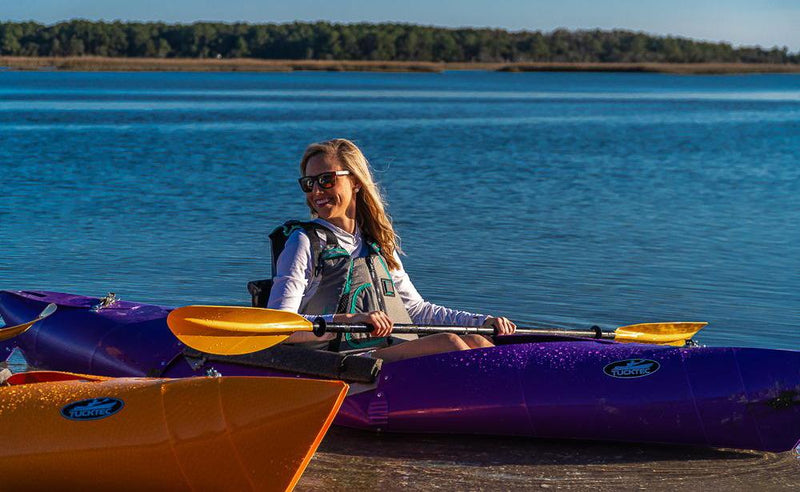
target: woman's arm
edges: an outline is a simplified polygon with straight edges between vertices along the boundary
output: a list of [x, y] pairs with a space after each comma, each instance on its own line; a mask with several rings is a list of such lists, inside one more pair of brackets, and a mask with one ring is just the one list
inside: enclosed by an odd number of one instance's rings
[[391, 272], [393, 282], [413, 322], [419, 324], [473, 326], [483, 325], [489, 317], [485, 315], [452, 309], [425, 301], [419, 293], [404, 270], [399, 257], [395, 251], [395, 258], [400, 265], [399, 269]]
[[517, 327], [512, 321], [504, 317], [497, 317], [457, 310], [437, 305], [424, 300], [415, 288], [408, 275], [402, 267], [402, 263], [395, 252], [395, 257], [400, 265], [400, 269], [392, 272], [392, 278], [396, 288], [413, 322], [419, 324], [436, 324], [456, 326], [484, 326], [493, 328], [497, 334], [506, 335], [513, 334]]
[[[297, 230], [290, 235], [286, 242], [284, 249], [277, 259], [275, 276], [267, 305], [268, 308], [293, 312], [297, 313], [312, 276], [311, 242], [303, 230]], [[291, 343], [298, 343], [329, 340], [335, 337], [335, 334], [330, 333], [320, 337], [308, 332], [296, 332], [285, 341]], [[305, 318], [312, 321], [319, 316], [313, 315], [304, 315]], [[321, 316], [328, 321], [333, 320], [333, 315]]]

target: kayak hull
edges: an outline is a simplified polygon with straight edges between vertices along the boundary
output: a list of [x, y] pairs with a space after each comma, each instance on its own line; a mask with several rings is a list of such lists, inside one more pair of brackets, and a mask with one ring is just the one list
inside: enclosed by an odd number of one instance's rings
[[12, 376], [10, 386], [0, 388], [0, 417], [3, 445], [0, 449], [0, 473], [4, 485], [16, 490], [63, 490], [89, 486], [103, 490], [288, 490], [295, 485], [326, 431], [345, 395], [347, 386], [340, 382], [280, 378], [200, 377], [181, 379], [119, 378], [110, 379], [70, 374], [45, 373], [44, 377], [31, 373]]
[[[418, 359], [402, 365], [386, 365], [376, 391], [349, 398], [339, 416], [348, 416], [352, 426], [407, 432], [470, 432], [554, 438], [654, 442], [783, 451], [790, 449], [800, 436], [800, 355], [776, 350], [767, 361], [762, 350], [749, 349], [685, 350], [590, 342], [541, 344], [496, 347], [491, 354]], [[661, 368], [647, 376], [632, 378], [610, 378], [603, 369], [616, 362], [631, 359], [656, 361]], [[483, 365], [482, 369], [465, 378], [458, 368], [462, 364]], [[429, 395], [423, 399], [414, 398], [415, 394]], [[436, 373], [436, 378], [418, 377]], [[756, 366], [762, 373], [753, 374]]]
[[[741, 348], [672, 347], [589, 340], [555, 341], [531, 343], [508, 343], [491, 348], [441, 354], [384, 364], [373, 386], [354, 386], [334, 422], [355, 428], [397, 432], [466, 433], [577, 439], [667, 443], [777, 451], [790, 450], [800, 437], [800, 351]], [[34, 366], [120, 376], [154, 374], [172, 377], [189, 377], [212, 370], [225, 375], [282, 375], [277, 371], [216, 360], [212, 362], [188, 360], [164, 321], [170, 308], [121, 302], [93, 314], [89, 309], [98, 299], [54, 293], [0, 292], [0, 312], [9, 324], [24, 322], [26, 316], [35, 316], [48, 301], [59, 304], [58, 312], [13, 341]], [[12, 346], [0, 343], [0, 355]]]

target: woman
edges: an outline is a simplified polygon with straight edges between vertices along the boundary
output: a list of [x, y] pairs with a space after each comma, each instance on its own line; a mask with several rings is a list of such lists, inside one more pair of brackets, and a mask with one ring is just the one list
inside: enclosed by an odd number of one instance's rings
[[[437, 334], [421, 338], [399, 335], [390, 337], [394, 323], [465, 325], [492, 326], [499, 335], [512, 334], [517, 326], [508, 319], [464, 312], [435, 305], [423, 300], [404, 271], [398, 253], [398, 241], [366, 159], [358, 147], [347, 139], [335, 139], [310, 145], [302, 157], [300, 184], [314, 220], [306, 223], [290, 222], [283, 229], [285, 246], [277, 258], [268, 307], [302, 313], [311, 320], [321, 315], [327, 322], [371, 324], [375, 328], [370, 335], [345, 335], [339, 349], [376, 348], [371, 355], [388, 362], [437, 353], [493, 346], [487, 338], [477, 335]], [[310, 333], [298, 332], [288, 338], [287, 343], [318, 344], [321, 339]], [[332, 340], [336, 335], [327, 333], [322, 340]]]

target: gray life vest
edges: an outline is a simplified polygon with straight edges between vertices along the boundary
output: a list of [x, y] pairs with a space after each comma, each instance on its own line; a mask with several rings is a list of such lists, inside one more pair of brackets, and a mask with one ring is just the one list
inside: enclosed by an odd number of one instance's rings
[[[288, 237], [299, 228], [308, 235], [312, 248], [312, 276], [320, 282], [314, 294], [302, 301], [299, 312], [305, 314], [364, 313], [374, 311], [383, 311], [396, 323], [412, 323], [411, 319], [395, 287], [387, 264], [377, 243], [365, 237], [364, 241], [369, 249], [367, 256], [355, 258], [342, 248], [333, 232], [318, 223], [290, 221], [275, 230], [270, 236], [273, 248], [273, 277], [277, 259]], [[419, 338], [412, 334], [402, 334], [379, 338], [370, 337], [366, 334], [347, 333], [337, 339], [337, 343], [331, 344], [334, 350], [343, 350], [386, 347], [392, 343], [391, 338], [409, 340]], [[328, 347], [328, 342], [312, 342], [301, 346], [318, 349]]]

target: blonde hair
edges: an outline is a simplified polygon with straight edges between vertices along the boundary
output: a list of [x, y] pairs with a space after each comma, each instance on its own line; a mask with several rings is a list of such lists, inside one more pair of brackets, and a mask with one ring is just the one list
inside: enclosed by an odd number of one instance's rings
[[[300, 167], [301, 175], [305, 175], [305, 171], [308, 161], [313, 157], [320, 154], [333, 158], [346, 170], [350, 171], [350, 177], [360, 185], [360, 190], [356, 195], [356, 221], [363, 234], [367, 237], [377, 242], [388, 267], [392, 270], [400, 269], [400, 265], [394, 256], [395, 251], [399, 252], [399, 239], [394, 230], [390, 218], [385, 209], [385, 203], [378, 185], [374, 180], [368, 161], [359, 148], [352, 142], [346, 139], [334, 139], [312, 144], [307, 147], [301, 160]], [[307, 203], [313, 218], [317, 215], [311, 203], [307, 197]]]

